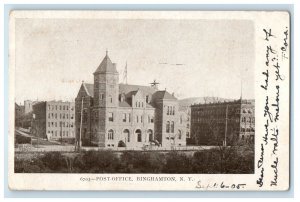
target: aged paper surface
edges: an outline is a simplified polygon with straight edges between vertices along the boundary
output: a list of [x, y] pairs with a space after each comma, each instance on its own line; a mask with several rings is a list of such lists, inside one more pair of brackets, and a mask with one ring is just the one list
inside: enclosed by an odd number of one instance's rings
[[12, 11], [10, 15], [9, 53], [9, 187], [13, 190], [163, 190], [220, 191], [281, 191], [289, 189], [289, 179], [290, 39], [290, 17], [288, 12], [192, 11]]

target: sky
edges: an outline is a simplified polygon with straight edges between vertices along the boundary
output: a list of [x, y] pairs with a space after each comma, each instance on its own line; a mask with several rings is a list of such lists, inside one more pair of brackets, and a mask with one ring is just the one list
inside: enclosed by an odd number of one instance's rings
[[97, 68], [105, 55], [106, 49], [113, 63], [117, 63], [117, 67], [121, 83], [123, 79], [123, 72], [127, 61], [127, 72], [128, 84], [149, 85], [155, 78], [159, 83], [159, 89], [168, 91], [180, 99], [191, 97], [216, 96], [224, 98], [239, 99], [242, 91], [243, 98], [248, 99], [254, 98], [254, 63], [255, 59], [254, 46], [254, 27], [252, 21], [240, 20], [153, 20], [107, 19], [28, 19], [16, 19], [16, 60], [15, 83], [16, 93], [15, 98], [17, 103], [21, 103], [25, 100], [74, 100], [82, 82], [93, 83], [93, 73]]

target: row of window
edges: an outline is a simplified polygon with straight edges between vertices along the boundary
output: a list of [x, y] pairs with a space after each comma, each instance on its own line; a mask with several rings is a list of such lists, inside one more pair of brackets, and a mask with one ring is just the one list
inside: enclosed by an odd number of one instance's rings
[[69, 132], [70, 131], [55, 131], [51, 130], [53, 131], [48, 131], [48, 134], [51, 134], [53, 138], [54, 137], [69, 137], [70, 134], [70, 138], [71, 137], [75, 136], [74, 135], [74, 132], [72, 131], [71, 130], [69, 134]]
[[[125, 142], [129, 142], [131, 141], [130, 138], [130, 131], [127, 129], [126, 128], [123, 132], [123, 137], [125, 138]], [[142, 142], [142, 133], [140, 129], [138, 129], [135, 131], [136, 139], [137, 137], [136, 141], [138, 142]], [[150, 128], [149, 130], [147, 130], [148, 139], [149, 141], [153, 141], [154, 139], [153, 132]], [[114, 132], [111, 128], [108, 132], [107, 139], [110, 140], [114, 140]], [[96, 129], [95, 132], [96, 134]]]
[[244, 123], [248, 122], [246, 123], [255, 123], [255, 118], [253, 117], [245, 118], [247, 117], [242, 117], [242, 122]]
[[[68, 114], [63, 113], [59, 113], [59, 118], [62, 119], [66, 119], [64, 118], [69, 119], [69, 114], [67, 113]], [[57, 119], [58, 118], [58, 114], [56, 113], [48, 113], [48, 118], [50, 118], [48, 119], [53, 118]], [[74, 114], [70, 114], [70, 118], [73, 119], [74, 118]]]
[[169, 133], [174, 133], [174, 121], [169, 122], [171, 121], [167, 121], [166, 126], [166, 132]]
[[255, 132], [255, 129], [253, 128], [248, 128], [244, 129], [246, 128], [241, 128], [241, 132]]
[[135, 107], [139, 108], [143, 108], [144, 106], [144, 102], [139, 101], [135, 103]]
[[175, 115], [175, 106], [167, 106], [167, 115]]
[[[123, 113], [122, 116], [122, 121], [125, 122], [131, 122], [131, 115], [129, 114]], [[143, 115], [136, 115], [136, 123], [143, 123], [144, 118]], [[108, 115], [108, 120], [109, 122], [113, 122], [114, 120], [114, 114], [111, 112], [109, 112]], [[149, 115], [148, 116], [148, 120], [147, 118], [148, 123], [153, 123], [154, 121], [154, 117]]]
[[74, 123], [72, 122], [73, 123], [65, 122], [48, 122], [48, 127], [68, 127], [73, 128], [74, 127]]
[[[69, 106], [65, 105], [48, 105], [48, 110], [69, 110]], [[70, 108], [73, 112], [74, 108], [73, 107]]]
[[[204, 117], [205, 118], [201, 118], [197, 117], [199, 118], [192, 118], [192, 122], [195, 123], [200, 123], [198, 122], [206, 123], [204, 122], [208, 123], [212, 123], [211, 122], [215, 123], [215, 122], [219, 123], [221, 122], [225, 122], [226, 118], [225, 120], [225, 117], [210, 118]], [[239, 123], [240, 122], [240, 118], [238, 117], [236, 118], [228, 118], [227, 120], [232, 123], [233, 122]]]
[[[202, 108], [198, 109], [194, 109], [192, 112], [192, 114], [196, 115], [200, 115], [217, 114], [224, 114], [222, 115], [226, 114], [226, 108], [215, 109], [213, 108], [209, 109]], [[232, 113], [235, 112], [236, 114], [240, 114], [241, 110], [239, 109], [228, 109], [228, 113]], [[244, 113], [248, 113], [250, 114], [254, 113], [254, 110], [252, 109], [244, 109], [243, 108], [242, 113], [246, 114]]]

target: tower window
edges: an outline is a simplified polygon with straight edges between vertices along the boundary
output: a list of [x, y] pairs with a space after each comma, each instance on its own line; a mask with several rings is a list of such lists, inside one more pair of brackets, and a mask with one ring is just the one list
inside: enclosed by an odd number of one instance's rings
[[108, 114], [108, 120], [111, 122], [113, 122], [113, 114], [114, 113], [110, 112]]
[[174, 122], [172, 120], [171, 125], [171, 133], [174, 133]]
[[122, 117], [123, 122], [126, 122], [126, 113], [123, 113], [123, 119]]
[[114, 138], [114, 132], [111, 128], [108, 132], [108, 138], [109, 140], [113, 140]]
[[171, 122], [167, 121], [166, 128], [166, 132], [169, 133], [170, 131], [170, 123]]

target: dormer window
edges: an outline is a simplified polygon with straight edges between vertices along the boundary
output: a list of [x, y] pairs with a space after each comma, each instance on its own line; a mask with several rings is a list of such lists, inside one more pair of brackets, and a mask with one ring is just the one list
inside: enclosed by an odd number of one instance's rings
[[151, 99], [150, 101], [150, 96], [148, 94], [146, 97], [146, 103], [150, 103]]

